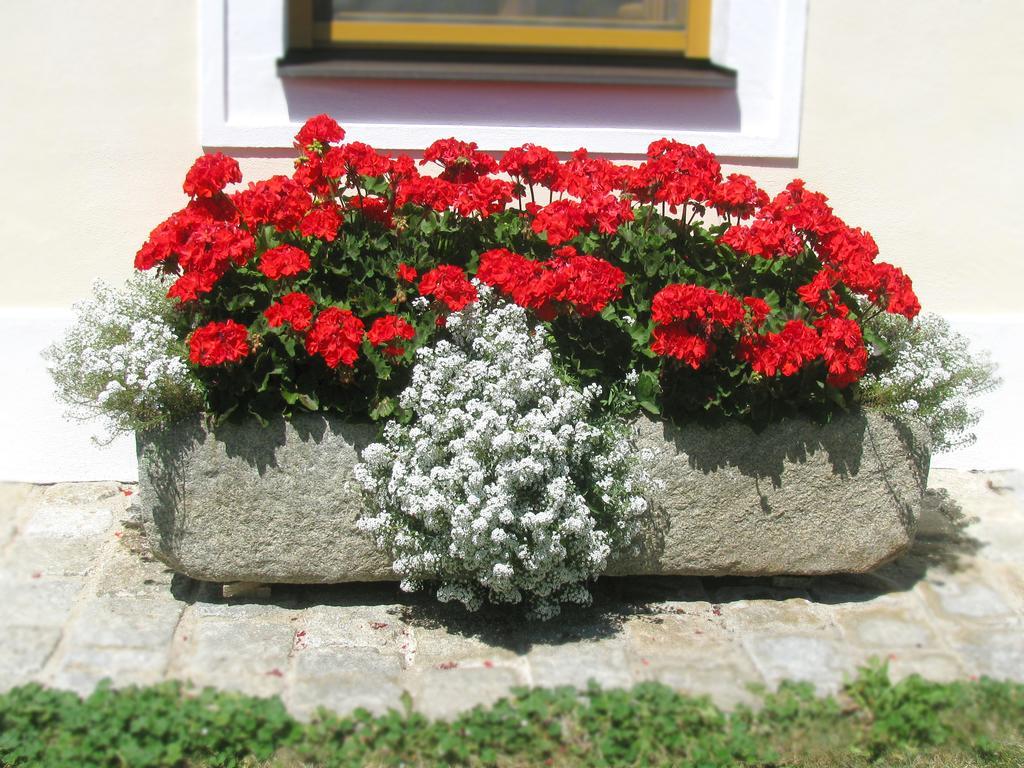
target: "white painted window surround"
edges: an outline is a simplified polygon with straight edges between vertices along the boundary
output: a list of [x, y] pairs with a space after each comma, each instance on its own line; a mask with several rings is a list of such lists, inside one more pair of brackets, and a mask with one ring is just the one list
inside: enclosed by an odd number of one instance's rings
[[705, 143], [714, 153], [727, 158], [796, 158], [798, 151], [807, 0], [714, 0], [711, 60], [738, 73], [736, 89], [683, 87], [359, 80], [278, 78], [275, 65], [285, 46], [283, 0], [201, 0], [199, 21], [201, 143], [208, 148], [289, 148], [296, 129], [310, 115], [326, 112], [338, 118], [352, 139], [389, 149], [417, 150], [438, 138], [454, 135], [493, 151], [530, 141], [564, 153], [585, 145], [593, 152], [626, 156], [644, 154], [649, 143], [664, 136], [692, 144]]

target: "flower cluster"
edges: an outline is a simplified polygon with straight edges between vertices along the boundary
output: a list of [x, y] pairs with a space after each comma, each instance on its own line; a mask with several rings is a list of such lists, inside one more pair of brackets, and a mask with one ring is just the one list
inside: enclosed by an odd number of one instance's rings
[[94, 285], [92, 298], [75, 305], [76, 319], [61, 342], [50, 347], [44, 354], [57, 387], [57, 394], [70, 408], [69, 415], [76, 417], [100, 417], [105, 423], [106, 437], [150, 429], [199, 410], [202, 404], [202, 389], [188, 368], [182, 337], [185, 329], [166, 296], [167, 281], [151, 275], [136, 274], [126, 286], [118, 290], [98, 280]]
[[449, 310], [454, 311], [459, 311], [475, 300], [477, 296], [477, 291], [460, 268], [450, 265], [441, 265], [425, 273], [422, 277], [419, 284], [419, 292], [424, 296], [432, 296]]
[[745, 215], [755, 215], [750, 225], [733, 225], [721, 237], [721, 242], [741, 252], [764, 258], [795, 256], [810, 247], [822, 263], [822, 270], [801, 294], [814, 311], [820, 314], [835, 312], [845, 315], [846, 309], [832, 290], [838, 282], [889, 311], [912, 319], [921, 310], [910, 280], [898, 267], [876, 260], [880, 251], [870, 234], [848, 225], [834, 214], [824, 195], [807, 191], [802, 180], [795, 180], [775, 198], [758, 206], [744, 206]]
[[695, 369], [700, 367], [707, 357], [715, 351], [714, 337], [719, 331], [732, 329], [743, 321], [745, 314], [744, 304], [734, 297], [694, 285], [675, 284], [667, 286], [655, 295], [652, 302], [652, 318], [655, 324], [652, 349], [657, 354], [678, 359]]
[[[825, 197], [796, 180], [772, 198], [745, 174], [727, 175], [708, 148], [666, 139], [654, 141], [640, 165], [620, 165], [580, 149], [563, 159], [544, 147], [527, 143], [494, 156], [472, 143], [448, 137], [429, 144], [418, 161], [345, 140], [345, 130], [326, 114], [309, 119], [297, 134], [294, 172], [231, 189], [242, 182], [238, 164], [220, 153], [200, 157], [186, 175], [187, 205], [155, 228], [136, 256], [136, 266], [175, 276], [168, 292], [193, 322], [191, 361], [212, 394], [211, 408], [292, 412], [297, 403], [359, 415], [391, 413], [416, 349], [444, 332], [446, 317], [476, 301], [475, 277], [544, 322], [562, 363], [573, 376], [614, 389], [627, 371], [637, 370], [646, 392], [641, 407], [673, 417], [717, 408], [724, 414], [756, 417], [757, 405], [782, 396], [796, 406], [852, 404], [872, 359], [861, 327], [880, 311], [913, 317], [920, 308], [909, 279], [898, 267], [878, 261], [879, 249], [870, 234], [839, 219]], [[245, 327], [228, 342], [220, 331], [229, 322]], [[700, 217], [712, 208], [724, 223], [708, 225]]]
[[862, 381], [866, 403], [890, 413], [917, 418], [924, 422], [929, 431], [932, 451], [944, 451], [972, 444], [976, 437], [971, 431], [981, 416], [980, 411], [972, 406], [971, 399], [995, 388], [1001, 382], [987, 353], [980, 355], [973, 353], [968, 338], [952, 329], [941, 316], [926, 313], [912, 323], [897, 315], [882, 315], [871, 323], [872, 331], [888, 347], [877, 370], [869, 372]]
[[799, 373], [805, 365], [819, 358], [822, 352], [822, 342], [814, 328], [799, 320], [789, 320], [780, 332], [744, 336], [740, 341], [737, 350], [739, 358], [749, 363], [754, 371], [762, 376], [771, 377], [778, 375], [788, 377]]
[[490, 250], [480, 255], [477, 277], [484, 283], [496, 288], [522, 307], [534, 309], [540, 319], [551, 319], [561, 311], [574, 311], [582, 317], [593, 317], [612, 301], [621, 297], [625, 276], [622, 270], [603, 260], [590, 255], [580, 254], [572, 246], [556, 249], [553, 259], [546, 262], [537, 262], [503, 248]]
[[375, 320], [367, 335], [368, 341], [375, 347], [383, 347], [386, 354], [392, 357], [404, 355], [405, 349], [401, 344], [402, 340], [409, 341], [415, 338], [415, 328], [400, 316], [388, 315]]
[[484, 286], [480, 301], [447, 318], [451, 338], [419, 350], [410, 385], [401, 393], [400, 404], [412, 414], [412, 423], [389, 422], [382, 441], [366, 448], [355, 475], [366, 491], [369, 511], [358, 522], [391, 557], [404, 589], [413, 590], [428, 581], [439, 583], [437, 595], [441, 601], [457, 600], [473, 611], [486, 599], [498, 603], [528, 603], [536, 616], [556, 616], [562, 603], [589, 603], [586, 582], [600, 574], [612, 554], [628, 549], [648, 505], [642, 494], [646, 479], [622, 427], [591, 424], [594, 387], [581, 391], [561, 382], [540, 334], [530, 327], [525, 310], [513, 304], [495, 304]]
[[321, 355], [329, 368], [336, 368], [341, 364], [351, 367], [356, 361], [365, 332], [365, 327], [362, 321], [350, 311], [333, 307], [329, 307], [319, 314], [305, 338], [306, 351], [311, 355]]
[[198, 158], [187, 174], [182, 188], [186, 194], [196, 198], [212, 198], [221, 193], [228, 184], [242, 182], [242, 174], [237, 161], [218, 152]]
[[195, 364], [203, 366], [213, 366], [240, 361], [250, 353], [247, 327], [230, 319], [222, 322], [211, 322], [196, 330], [189, 339], [189, 359]]
[[294, 246], [288, 245], [282, 245], [266, 251], [260, 258], [258, 267], [261, 272], [272, 280], [278, 280], [284, 277], [292, 277], [309, 270], [310, 266], [310, 259], [306, 252]]
[[309, 296], [300, 292], [293, 292], [284, 295], [263, 312], [269, 326], [274, 328], [286, 325], [295, 331], [302, 332], [307, 331], [312, 323], [314, 303]]

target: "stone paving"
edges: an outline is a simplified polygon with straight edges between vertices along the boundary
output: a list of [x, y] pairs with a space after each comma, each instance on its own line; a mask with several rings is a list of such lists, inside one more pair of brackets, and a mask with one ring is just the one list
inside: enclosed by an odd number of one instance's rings
[[935, 470], [917, 543], [908, 555], [865, 576], [757, 579], [635, 578], [601, 580], [593, 608], [570, 610], [551, 623], [526, 623], [507, 611], [492, 609], [473, 615], [399, 592], [394, 583], [310, 587], [276, 586], [225, 596], [223, 588], [174, 575], [146, 555], [145, 542], [130, 513], [134, 486], [112, 483], [0, 486], [0, 691], [31, 681], [87, 693], [104, 677], [119, 685], [177, 679], [260, 695], [280, 695], [295, 716], [309, 717], [319, 705], [343, 712], [361, 706], [376, 712], [399, 706], [404, 690], [427, 715], [443, 716], [496, 699], [516, 686], [586, 685], [589, 679], [611, 688], [654, 679], [693, 694], [707, 694], [724, 707], [755, 701], [748, 684], [775, 685], [784, 678], [810, 680], [821, 692], [834, 691], [870, 657], [888, 658], [895, 678], [916, 672], [936, 681], [979, 676], [1024, 680], [1024, 474], [974, 473]]

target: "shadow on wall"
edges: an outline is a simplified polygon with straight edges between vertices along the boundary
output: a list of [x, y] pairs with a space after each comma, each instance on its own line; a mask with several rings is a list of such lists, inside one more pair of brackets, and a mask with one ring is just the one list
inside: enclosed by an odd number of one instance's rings
[[[616, 86], [581, 84], [492, 83], [386, 80], [349, 80], [314, 78], [286, 78], [283, 83], [290, 120], [296, 124], [324, 111], [324, 104], [346, 104], [345, 113], [334, 115], [344, 128], [348, 122], [453, 126], [548, 127], [580, 128], [587, 125], [615, 128], [677, 132], [681, 130], [738, 132], [742, 126], [737, 90], [728, 88], [689, 88], [654, 86]], [[423, 145], [447, 136], [423, 136]], [[586, 144], [585, 130], [580, 132], [580, 144]]]

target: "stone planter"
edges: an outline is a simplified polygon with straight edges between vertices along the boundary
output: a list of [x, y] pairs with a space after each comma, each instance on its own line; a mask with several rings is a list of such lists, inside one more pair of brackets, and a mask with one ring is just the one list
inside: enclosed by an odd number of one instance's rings
[[[665, 486], [653, 492], [654, 507], [639, 555], [610, 563], [608, 574], [717, 575], [750, 576], [865, 572], [901, 554], [912, 544], [929, 465], [928, 437], [921, 426], [865, 411], [843, 415], [824, 425], [801, 419], [784, 420], [758, 433], [743, 425], [677, 427], [644, 417], [637, 420], [638, 442], [656, 452], [653, 473]], [[199, 417], [138, 439], [142, 520], [154, 554], [178, 572], [200, 580], [217, 582], [328, 583], [395, 579], [388, 561], [354, 525], [362, 502], [352, 471], [360, 452], [376, 435], [374, 426], [308, 414], [287, 422], [281, 418], [265, 428], [254, 422], [207, 430]]]

